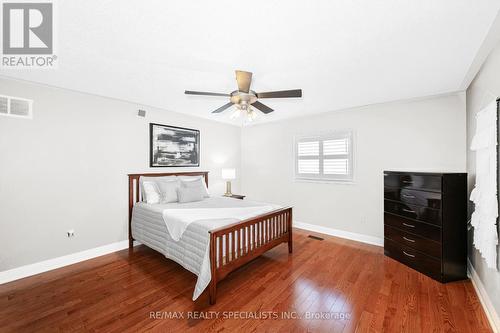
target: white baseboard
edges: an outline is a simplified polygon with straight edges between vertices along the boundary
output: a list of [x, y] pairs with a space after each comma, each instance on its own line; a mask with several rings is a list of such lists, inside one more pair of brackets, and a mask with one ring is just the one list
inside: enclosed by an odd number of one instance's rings
[[468, 273], [473, 285], [476, 292], [492, 328], [493, 332], [500, 333], [500, 319], [498, 314], [495, 309], [483, 284], [474, 268], [468, 258], [467, 263]]
[[[118, 242], [98, 247], [67, 255], [31, 264], [4, 271], [0, 272], [0, 284], [2, 284], [30, 276], [45, 272], [65, 266], [73, 264], [90, 259], [114, 252], [128, 248], [128, 240]], [[134, 246], [141, 244], [134, 241]]]
[[[97, 257], [128, 248], [128, 240], [126, 240], [75, 253], [12, 269], [0, 272], [0, 284], [2, 284], [55, 269]], [[468, 274], [492, 328], [495, 333], [500, 333], [500, 319], [477, 273], [469, 260], [467, 260]], [[383, 239], [377, 237], [366, 235], [321, 226], [309, 224], [297, 221], [293, 221], [293, 226], [297, 228], [361, 242], [383, 247]], [[139, 242], [134, 241], [134, 246], [140, 245]]]
[[293, 220], [293, 226], [297, 228], [311, 231], [338, 237], [365, 243], [378, 246], [383, 246], [384, 243], [382, 238], [367, 235], [345, 231], [343, 230], [336, 229], [315, 225], [310, 224], [297, 221]]

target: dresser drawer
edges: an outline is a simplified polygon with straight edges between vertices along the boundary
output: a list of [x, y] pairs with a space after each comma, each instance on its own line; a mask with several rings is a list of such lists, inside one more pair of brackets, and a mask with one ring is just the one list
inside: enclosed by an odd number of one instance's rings
[[431, 192], [419, 190], [415, 190], [406, 188], [402, 188], [384, 187], [384, 198], [392, 200], [399, 201], [405, 204], [416, 205], [428, 207], [436, 209], [441, 209], [441, 193], [435, 192]]
[[387, 200], [384, 200], [384, 211], [395, 214], [403, 216], [408, 218], [426, 222], [438, 225], [441, 225], [441, 210], [437, 209], [433, 209], [428, 207], [424, 207], [400, 203]]
[[441, 258], [441, 243], [433, 241], [429, 239], [418, 236], [387, 225], [384, 225], [384, 237], [396, 242], [420, 251], [423, 253], [436, 258]]
[[391, 213], [384, 213], [384, 224], [397, 228], [415, 235], [423, 237], [437, 242], [441, 242], [441, 228], [439, 227], [424, 223], [408, 220], [404, 218], [390, 214]]
[[433, 258], [422, 253], [421, 252], [411, 248], [397, 243], [389, 239], [385, 238], [384, 241], [384, 254], [409, 266], [437, 280], [441, 281], [442, 278], [441, 273], [441, 261]]
[[415, 189], [431, 191], [437, 192], [441, 192], [442, 186], [442, 177], [438, 175], [412, 174], [396, 173], [388, 172], [384, 172], [384, 185], [392, 187], [399, 187]]

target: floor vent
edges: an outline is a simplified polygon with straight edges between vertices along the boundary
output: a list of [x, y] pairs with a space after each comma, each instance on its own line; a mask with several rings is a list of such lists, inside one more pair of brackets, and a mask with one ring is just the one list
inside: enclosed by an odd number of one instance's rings
[[316, 236], [312, 235], [308, 235], [309, 238], [322, 241], [323, 240], [324, 240], [323, 238]]

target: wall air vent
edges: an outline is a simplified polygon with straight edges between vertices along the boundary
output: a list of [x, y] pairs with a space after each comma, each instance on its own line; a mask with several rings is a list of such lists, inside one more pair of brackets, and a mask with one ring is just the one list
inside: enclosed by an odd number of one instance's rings
[[33, 101], [28, 99], [10, 96], [0, 95], [0, 116], [8, 116], [20, 118], [32, 119], [32, 109]]
[[0, 97], [0, 114], [8, 114], [8, 105], [9, 101], [8, 98], [1, 96]]

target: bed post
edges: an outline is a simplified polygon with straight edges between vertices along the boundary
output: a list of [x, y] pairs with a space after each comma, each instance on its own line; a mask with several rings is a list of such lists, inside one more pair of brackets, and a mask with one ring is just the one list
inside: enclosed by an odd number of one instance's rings
[[[132, 213], [134, 202], [134, 187], [133, 185], [134, 179], [135, 178], [130, 175], [129, 176], [129, 213], [128, 230], [129, 250], [133, 250], [133, 240], [131, 228], [132, 217]], [[135, 195], [139, 195], [138, 193]]]
[[291, 208], [288, 217], [288, 247], [289, 253], [292, 253], [293, 251], [293, 243], [292, 230], [292, 226], [293, 216]]
[[216, 273], [217, 262], [216, 247], [216, 241], [217, 239], [214, 233], [210, 233], [210, 254], [211, 276], [211, 280], [209, 286], [209, 301], [212, 306], [216, 303], [216, 288], [217, 284]]

